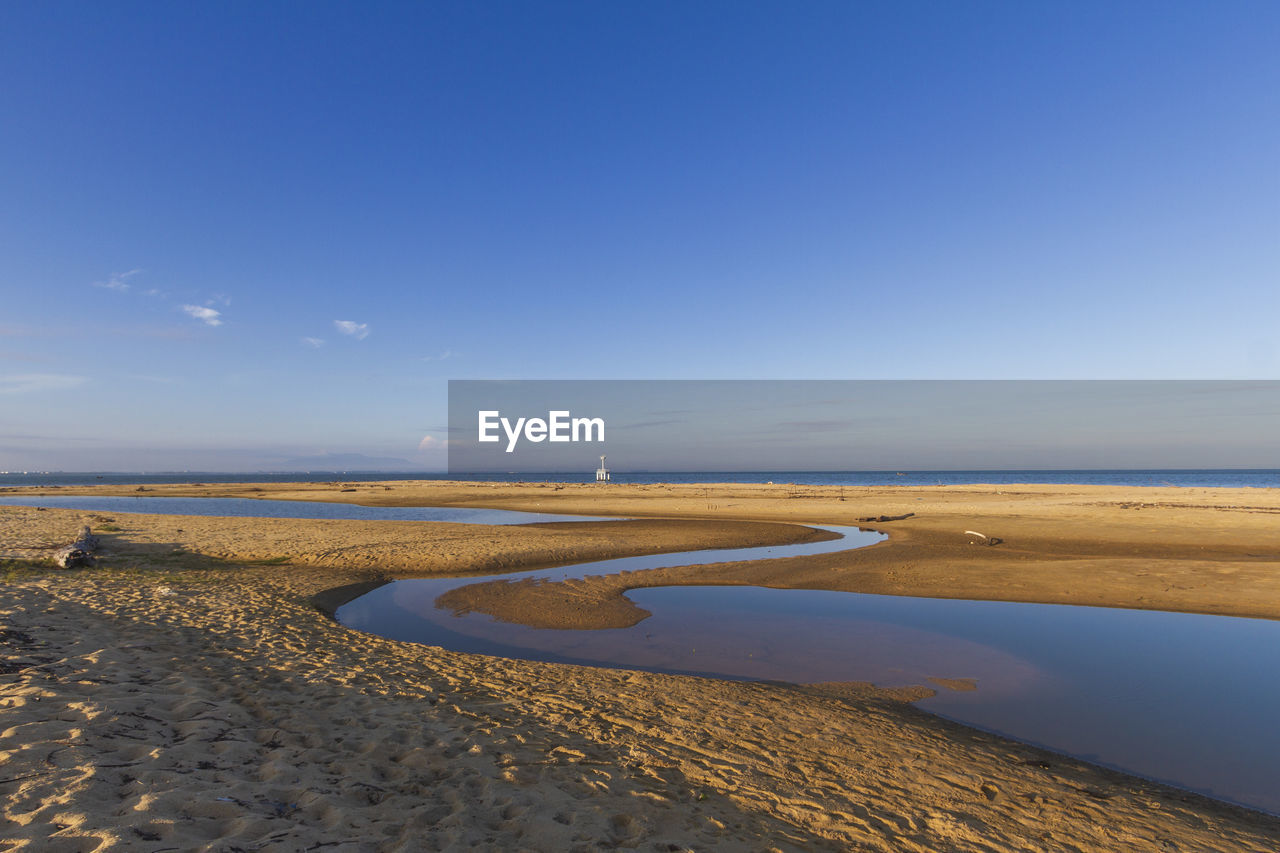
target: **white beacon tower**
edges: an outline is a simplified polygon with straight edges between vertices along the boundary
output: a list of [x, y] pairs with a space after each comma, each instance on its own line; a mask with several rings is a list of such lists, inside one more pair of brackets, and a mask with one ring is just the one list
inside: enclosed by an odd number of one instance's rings
[[610, 481], [610, 473], [605, 465], [606, 455], [600, 455], [600, 466], [596, 473], [596, 481], [601, 482]]

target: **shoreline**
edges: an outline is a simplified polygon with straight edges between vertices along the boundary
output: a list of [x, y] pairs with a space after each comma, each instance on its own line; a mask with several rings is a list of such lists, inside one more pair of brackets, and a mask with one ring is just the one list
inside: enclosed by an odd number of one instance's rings
[[[738, 563], [720, 572], [716, 582], [732, 573], [761, 586], [965, 599], [1112, 607], [1280, 620], [1280, 491], [1242, 494], [1242, 489], [1049, 485], [844, 488], [779, 485], [668, 485], [648, 486], [392, 481], [359, 484], [353, 493], [349, 484], [223, 484], [148, 488], [146, 496], [221, 497], [340, 502], [369, 506], [452, 506], [642, 519], [856, 525], [886, 534], [889, 540], [871, 547], [763, 566]], [[664, 569], [643, 579], [643, 586], [692, 584], [705, 573]], [[56, 490], [57, 495], [139, 496], [121, 485]], [[564, 564], [554, 556], [540, 561], [506, 560], [493, 569], [532, 568]], [[970, 529], [1004, 540], [993, 548], [971, 544]], [[600, 590], [599, 601], [619, 593], [615, 585]], [[48, 493], [47, 489], [5, 493], [7, 497]], [[910, 513], [909, 519], [878, 521]], [[584, 560], [625, 554], [583, 556]]]
[[[1240, 573], [1271, 563], [1280, 540], [1257, 520], [1280, 510], [1280, 499], [1241, 502], [1238, 495], [1183, 495], [1177, 506], [1124, 509], [1118, 504], [1168, 502], [1165, 495], [1029, 488], [1030, 494], [998, 495], [967, 488], [961, 496], [888, 489], [854, 498], [761, 496], [738, 487], [664, 491], [508, 486], [484, 495], [470, 483], [436, 499], [579, 514], [682, 517], [686, 523], [617, 521], [599, 541], [562, 523], [505, 528], [423, 522], [345, 522], [118, 514], [0, 507], [0, 549], [54, 543], [82, 519], [122, 529], [105, 535], [107, 560], [101, 569], [16, 571], [5, 585], [0, 626], [29, 639], [7, 634], [6, 656], [33, 666], [4, 676], [0, 769], [6, 797], [0, 836], [38, 850], [65, 838], [207, 849], [271, 842], [292, 849], [336, 841], [372, 851], [416, 844], [545, 849], [604, 843], [626, 847], [924, 850], [1159, 849], [1164, 842], [1202, 850], [1264, 850], [1280, 837], [1280, 818], [1064, 757], [944, 720], [862, 685], [789, 686], [507, 660], [400, 643], [345, 629], [314, 608], [311, 598], [340, 585], [549, 559], [559, 565], [624, 550], [743, 536], [745, 515], [840, 523], [915, 510], [914, 518], [874, 525], [899, 538], [847, 553], [834, 567], [859, 583], [889, 583], [919, 589], [1050, 564], [1104, 577], [1133, 560], [1179, 563], [1196, 547], [1188, 577], [1229, 567], [1228, 592], [1275, 604], [1280, 592], [1240, 582]], [[956, 524], [1006, 539], [1008, 550], [950, 542]], [[355, 497], [433, 502], [423, 489], [377, 495]], [[863, 561], [872, 551], [898, 555], [887, 563]], [[1142, 536], [1130, 530], [1135, 512], [1145, 520]], [[1198, 587], [1194, 599], [1206, 607], [1215, 601]]]

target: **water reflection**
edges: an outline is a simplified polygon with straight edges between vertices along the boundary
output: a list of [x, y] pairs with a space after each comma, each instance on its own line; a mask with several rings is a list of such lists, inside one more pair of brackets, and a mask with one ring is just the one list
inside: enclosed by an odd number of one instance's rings
[[[1270, 676], [1280, 664], [1280, 621], [1085, 607], [897, 597], [821, 591], [719, 586], [634, 589], [627, 597], [654, 615], [630, 628], [589, 631], [537, 629], [497, 622], [479, 613], [458, 617], [435, 606], [437, 596], [454, 587], [488, 579], [397, 580], [339, 608], [342, 623], [392, 638], [509, 657], [733, 678], [791, 681], [868, 681], [885, 686], [930, 684], [938, 694], [917, 704], [944, 716], [1121, 769], [1280, 814], [1280, 740], [1274, 736], [1274, 709], [1280, 705], [1280, 682]], [[848, 541], [800, 546], [690, 553], [585, 564], [526, 575], [556, 578], [651, 567], [745, 558], [747, 550], [790, 557], [793, 547], [837, 550], [851, 546]], [[977, 690], [964, 693], [931, 684], [930, 678], [976, 679]]]

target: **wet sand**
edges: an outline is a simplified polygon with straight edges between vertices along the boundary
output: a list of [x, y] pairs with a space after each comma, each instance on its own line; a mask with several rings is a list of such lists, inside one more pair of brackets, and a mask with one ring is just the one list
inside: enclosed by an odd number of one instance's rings
[[[994, 487], [844, 490], [780, 486], [650, 487], [400, 483], [376, 485], [147, 488], [151, 494], [197, 494], [505, 508], [713, 520], [490, 528], [431, 523], [194, 518], [0, 507], [0, 554], [13, 554], [0, 603], [4, 673], [0, 675], [0, 839], [16, 850], [134, 849], [429, 849], [453, 845], [494, 849], [697, 849], [1044, 850], [1269, 850], [1280, 842], [1280, 820], [1067, 759], [940, 720], [903, 703], [946, 681], [907, 691], [878, 691], [866, 685], [801, 686], [741, 683], [487, 658], [385, 640], [342, 628], [317, 609], [317, 597], [340, 586], [413, 576], [478, 573], [648, 552], [776, 541], [809, 534], [776, 524], [755, 530], [735, 519], [835, 523], [914, 513], [909, 519], [864, 524], [891, 534], [881, 546], [765, 568], [730, 564], [702, 570], [698, 582], [753, 570], [757, 582], [909, 594], [1106, 604], [1276, 617], [1280, 610], [1280, 495], [1271, 490]], [[100, 568], [66, 572], [24, 567], [86, 521], [105, 533]], [[965, 529], [1004, 539], [998, 546], [971, 545]]]

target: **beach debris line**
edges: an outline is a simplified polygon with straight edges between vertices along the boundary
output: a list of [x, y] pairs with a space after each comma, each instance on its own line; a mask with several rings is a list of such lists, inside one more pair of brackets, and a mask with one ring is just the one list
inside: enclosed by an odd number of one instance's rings
[[100, 539], [92, 534], [90, 526], [85, 525], [81, 530], [76, 540], [69, 545], [61, 549], [53, 556], [57, 565], [62, 568], [73, 568], [93, 565], [94, 559], [92, 552], [97, 550], [100, 545]]
[[983, 541], [979, 542], [971, 539], [969, 544], [978, 544], [990, 546], [1000, 545], [1004, 540], [998, 537], [989, 537], [985, 534], [971, 530], [966, 530], [963, 532], [967, 535], [980, 537]]

